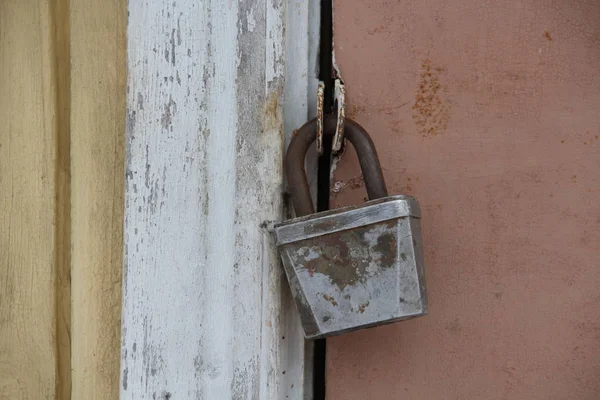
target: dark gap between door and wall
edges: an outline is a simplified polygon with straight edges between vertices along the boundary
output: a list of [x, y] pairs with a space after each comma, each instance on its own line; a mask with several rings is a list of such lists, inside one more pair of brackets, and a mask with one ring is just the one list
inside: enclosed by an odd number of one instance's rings
[[[333, 50], [333, 0], [321, 0], [319, 59], [319, 80], [324, 82], [324, 114], [329, 114], [333, 112], [334, 98]], [[332, 138], [325, 136], [323, 140], [323, 155], [319, 158], [318, 165], [317, 188], [317, 212], [328, 210], [330, 198], [330, 176], [332, 149]], [[312, 400], [325, 400], [326, 394], [326, 339], [317, 339], [314, 343], [313, 385], [314, 391]]]

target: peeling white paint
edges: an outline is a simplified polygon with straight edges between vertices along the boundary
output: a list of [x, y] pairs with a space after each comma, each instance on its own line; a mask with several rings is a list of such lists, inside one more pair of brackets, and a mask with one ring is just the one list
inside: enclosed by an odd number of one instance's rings
[[287, 295], [280, 265], [268, 232], [260, 226], [267, 220], [280, 220], [282, 213], [283, 103], [284, 81], [285, 9], [283, 0], [244, 3], [219, 1], [165, 0], [154, 1], [130, 0], [128, 32], [128, 93], [126, 199], [121, 385], [121, 399], [304, 399], [304, 344], [293, 306]]
[[[298, 129], [305, 123], [317, 115], [317, 89], [319, 81], [318, 76], [318, 60], [320, 25], [320, 0], [288, 0], [286, 8], [286, 22], [285, 27], [286, 45], [285, 72], [287, 79], [285, 85], [285, 116], [284, 121], [287, 145], [294, 131]], [[317, 171], [318, 159], [314, 144], [308, 151], [306, 162], [307, 176], [310, 188], [316, 203]]]
[[[285, 144], [289, 143], [294, 131], [316, 116], [316, 93], [318, 82], [318, 59], [320, 15], [320, 0], [287, 0], [286, 5], [285, 16], [285, 57], [284, 114]], [[284, 283], [282, 295], [282, 308], [295, 310], [282, 315], [286, 333], [282, 345], [287, 351], [282, 353], [282, 365], [286, 365], [286, 373], [284, 377], [285, 396], [281, 396], [280, 399], [295, 399], [312, 400], [313, 392], [313, 359], [313, 342], [304, 340], [304, 333], [287, 283]], [[317, 169], [317, 158], [314, 146], [308, 152], [306, 164], [308, 181], [316, 201]]]
[[255, 21], [252, 8], [251, 7], [248, 11], [246, 19], [247, 21], [248, 28], [248, 32], [253, 33], [256, 26], [256, 21]]

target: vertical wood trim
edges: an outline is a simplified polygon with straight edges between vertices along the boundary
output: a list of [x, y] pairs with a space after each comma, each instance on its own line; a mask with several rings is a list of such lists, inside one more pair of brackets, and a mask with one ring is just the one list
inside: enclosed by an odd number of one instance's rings
[[55, 126], [55, 146], [56, 161], [54, 173], [56, 190], [55, 203], [55, 252], [54, 257], [55, 277], [55, 313], [56, 357], [56, 386], [55, 395], [56, 399], [65, 400], [71, 400], [71, 256], [71, 228], [70, 141], [70, 93], [71, 89], [69, 4], [69, 0], [51, 0], [52, 8], [53, 50], [54, 72], [56, 82], [55, 99], [56, 107]]
[[263, 227], [265, 221], [280, 219], [282, 211], [283, 88], [284, 58], [284, 10], [282, 1], [233, 2], [181, 0], [177, 2], [130, 0], [129, 7], [128, 42], [127, 158], [125, 208], [125, 258], [123, 304], [121, 397], [125, 399], [174, 398], [237, 399], [280, 399], [286, 396], [282, 380], [282, 336], [281, 299], [282, 272], [269, 234]]
[[[20, 399], [54, 399], [67, 400], [71, 398], [104, 399], [118, 397], [120, 306], [120, 279], [122, 263], [122, 210], [125, 107], [125, 0], [78, 2], [70, 11], [69, 0], [43, 0], [24, 2], [0, 2], [0, 117], [3, 123], [0, 129], [0, 252], [0, 397]], [[74, 152], [71, 159], [71, 136]]]
[[0, 2], [0, 119], [0, 228], [0, 392], [3, 398], [20, 399], [51, 399], [55, 396], [56, 374], [54, 266], [55, 241], [54, 220], [56, 187], [55, 176], [56, 90], [53, 56], [51, 4], [48, 0], [25, 2], [11, 1]]
[[120, 324], [121, 295], [124, 171], [126, 44], [126, 0], [85, 0], [71, 2], [70, 16], [71, 34], [71, 171], [72, 269], [72, 357], [73, 399], [117, 399], [119, 394]]
[[[318, 82], [318, 62], [320, 0], [288, 0], [286, 14], [285, 56], [284, 115], [285, 143], [287, 147], [294, 131], [316, 115], [315, 105]], [[312, 400], [313, 396], [313, 342], [305, 340], [293, 299], [285, 278], [282, 287], [282, 309], [287, 311], [282, 314], [285, 338], [282, 342], [287, 351], [282, 354], [282, 363], [287, 371], [284, 380], [286, 392], [290, 399]], [[313, 145], [307, 157], [307, 174], [312, 192], [316, 200], [317, 155]], [[292, 216], [289, 209], [287, 217]]]

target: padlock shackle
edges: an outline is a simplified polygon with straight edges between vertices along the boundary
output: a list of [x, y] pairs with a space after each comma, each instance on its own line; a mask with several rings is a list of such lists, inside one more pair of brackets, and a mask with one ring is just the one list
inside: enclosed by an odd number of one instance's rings
[[[291, 141], [286, 154], [285, 163], [285, 169], [291, 196], [297, 217], [308, 215], [315, 212], [304, 167], [306, 154], [312, 143], [316, 140], [317, 122], [315, 118], [304, 125], [296, 132]], [[359, 160], [368, 196], [370, 200], [386, 197], [388, 194], [380, 164], [374, 144], [366, 131], [357, 123], [349, 119], [344, 120], [344, 136], [351, 142], [357, 153]], [[324, 135], [333, 136], [336, 130], [337, 119], [332, 114], [324, 117], [323, 131]]]

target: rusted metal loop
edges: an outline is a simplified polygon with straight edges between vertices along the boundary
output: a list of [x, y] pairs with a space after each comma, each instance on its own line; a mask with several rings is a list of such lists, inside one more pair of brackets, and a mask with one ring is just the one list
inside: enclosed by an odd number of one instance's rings
[[[292, 199], [297, 217], [311, 214], [315, 212], [304, 167], [305, 156], [309, 147], [316, 140], [317, 124], [316, 117], [301, 127], [292, 139], [286, 154], [285, 168]], [[368, 133], [358, 123], [346, 118], [344, 126], [344, 135], [352, 144], [356, 150], [359, 160], [368, 196], [371, 200], [388, 196], [387, 190], [380, 164], [375, 147]], [[331, 114], [324, 117], [324, 134], [331, 136], [336, 133], [337, 118]]]
[[337, 110], [337, 126], [332, 145], [332, 150], [334, 154], [337, 154], [342, 148], [344, 137], [345, 106], [345, 86], [340, 79], [335, 79], [335, 94]]

